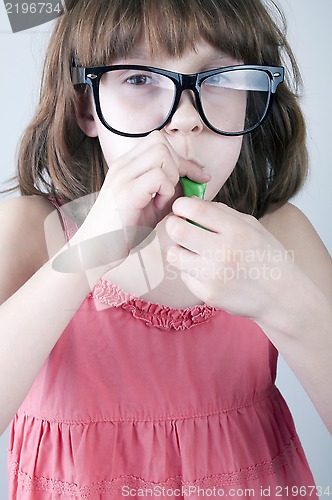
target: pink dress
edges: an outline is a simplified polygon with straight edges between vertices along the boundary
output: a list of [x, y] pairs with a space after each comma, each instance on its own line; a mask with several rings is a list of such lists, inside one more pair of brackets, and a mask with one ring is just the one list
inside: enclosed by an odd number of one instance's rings
[[[182, 499], [219, 498], [223, 496], [268, 498], [316, 498], [313, 479], [286, 403], [274, 384], [276, 372], [277, 352], [260, 328], [251, 320], [229, 314], [206, 305], [183, 309], [175, 309], [146, 302], [129, 295], [105, 280], [100, 281], [81, 306], [55, 346], [12, 423], [9, 450], [9, 478], [10, 500], [93, 499], [153, 498]], [[68, 238], [75, 229], [65, 220]]]

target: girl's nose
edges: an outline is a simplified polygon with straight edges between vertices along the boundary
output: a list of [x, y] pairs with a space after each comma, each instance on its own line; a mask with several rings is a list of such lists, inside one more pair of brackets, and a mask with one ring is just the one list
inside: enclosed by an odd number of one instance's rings
[[198, 111], [195, 106], [195, 101], [193, 93], [189, 90], [185, 90], [182, 94], [180, 101], [174, 114], [170, 122], [166, 125], [164, 130], [169, 134], [180, 133], [186, 135], [194, 133], [194, 134], [198, 134], [202, 131], [204, 126]]

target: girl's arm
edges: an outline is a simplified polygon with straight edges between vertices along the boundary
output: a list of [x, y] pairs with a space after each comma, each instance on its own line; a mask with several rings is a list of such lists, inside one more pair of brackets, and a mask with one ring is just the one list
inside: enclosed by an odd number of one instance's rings
[[[50, 202], [40, 197], [34, 196], [14, 199], [2, 204], [0, 211], [0, 274], [1, 278], [0, 295], [0, 433], [4, 431], [20, 405], [52, 348], [88, 293], [93, 280], [91, 274], [88, 281], [85, 273], [60, 273], [53, 270], [47, 251], [44, 233], [44, 220], [54, 209]], [[53, 218], [53, 247], [62, 250], [66, 248], [60, 219]], [[96, 272], [95, 281], [100, 276]]]
[[265, 320], [257, 322], [276, 346], [304, 387], [328, 429], [332, 434], [332, 393], [331, 389], [332, 371], [332, 264], [331, 257], [311, 224], [301, 211], [291, 204], [287, 204], [274, 214], [266, 216], [262, 221], [263, 225], [290, 251], [299, 272], [298, 280], [294, 274], [293, 285], [284, 289], [282, 299], [277, 307], [271, 309]]
[[[232, 313], [252, 318], [262, 329], [283, 356], [302, 384], [329, 430], [332, 432], [332, 393], [331, 389], [332, 371], [332, 261], [326, 249], [309, 222], [299, 210], [289, 204], [267, 216], [260, 222], [250, 216], [242, 214], [222, 204], [206, 202], [198, 199], [178, 199], [172, 207], [176, 216], [168, 219], [167, 230], [174, 243], [170, 256], [171, 262], [183, 271], [183, 279], [191, 291], [203, 301]], [[206, 231], [185, 221], [188, 216], [197, 223], [211, 231]]]

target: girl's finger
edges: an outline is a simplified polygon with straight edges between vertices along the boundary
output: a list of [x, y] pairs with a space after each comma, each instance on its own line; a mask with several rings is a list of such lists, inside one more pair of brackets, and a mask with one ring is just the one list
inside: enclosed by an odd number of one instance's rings
[[211, 178], [210, 174], [204, 171], [204, 168], [194, 161], [188, 160], [182, 157], [178, 154], [170, 143], [166, 138], [167, 137], [162, 136], [162, 141], [167, 145], [176, 165], [178, 166], [179, 176], [184, 177], [188, 177], [192, 180], [199, 183], [208, 182]]
[[[126, 198], [128, 194], [128, 190], [132, 193], [132, 202], [135, 203], [135, 208], [142, 210], [151, 202], [153, 195], [164, 197], [169, 200], [174, 194], [174, 187], [164, 172], [159, 168], [155, 168], [150, 170], [149, 170], [139, 177], [135, 179], [128, 185], [128, 189], [125, 193]], [[128, 205], [128, 198], [127, 203]]]
[[141, 151], [137, 156], [130, 155], [126, 155], [117, 162], [112, 167], [110, 175], [112, 179], [112, 183], [121, 186], [130, 182], [130, 181], [143, 175], [148, 171], [157, 168], [162, 169], [174, 187], [178, 182], [179, 178], [179, 174], [177, 166], [174, 161], [173, 157], [165, 144], [157, 144], [150, 147], [149, 149]]
[[186, 220], [176, 216], [170, 216], [166, 222], [166, 230], [168, 234], [175, 243], [188, 250], [203, 257], [206, 252], [206, 249], [214, 246], [216, 234], [207, 230], [192, 224]]
[[192, 221], [212, 232], [224, 234], [234, 230], [235, 225], [243, 224], [245, 220], [249, 220], [250, 216], [242, 214], [231, 208], [221, 203], [208, 202], [195, 197], [190, 198], [182, 197], [175, 200], [172, 207], [173, 213], [179, 217], [187, 219]]
[[168, 249], [167, 254], [167, 259], [170, 264], [175, 267], [181, 271], [184, 271], [190, 274], [197, 275], [201, 266], [202, 262], [199, 256], [195, 253], [179, 246], [173, 246]]
[[211, 177], [208, 173], [203, 170], [203, 167], [192, 161], [183, 159], [180, 159], [179, 172], [180, 177], [187, 177], [196, 182], [200, 183], [204, 183], [210, 181]]

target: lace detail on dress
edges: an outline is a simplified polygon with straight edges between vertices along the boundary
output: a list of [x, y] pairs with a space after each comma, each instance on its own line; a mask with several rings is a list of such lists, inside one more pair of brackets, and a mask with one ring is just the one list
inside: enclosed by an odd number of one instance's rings
[[89, 297], [96, 299], [110, 307], [121, 307], [125, 310], [129, 311], [134, 317], [145, 322], [146, 325], [152, 326], [166, 330], [186, 330], [194, 326], [209, 320], [216, 310], [212, 307], [206, 304], [180, 309], [176, 309], [166, 306], [145, 301], [134, 296], [124, 291], [119, 287], [104, 279], [101, 279], [90, 293]]
[[18, 478], [19, 485], [23, 490], [34, 491], [47, 491], [59, 495], [64, 494], [79, 498], [89, 498], [99, 494], [115, 493], [125, 486], [138, 490], [144, 490], [158, 488], [159, 492], [162, 487], [170, 489], [181, 489], [183, 495], [193, 488], [199, 488], [206, 489], [245, 485], [246, 481], [258, 479], [264, 476], [274, 474], [282, 467], [288, 464], [292, 455], [301, 445], [297, 436], [295, 436], [286, 444], [281, 452], [270, 461], [262, 462], [237, 471], [217, 474], [191, 482], [183, 480], [182, 476], [173, 477], [158, 483], [145, 480], [141, 478], [130, 475], [121, 476], [114, 479], [95, 483], [88, 486], [80, 486], [76, 484], [61, 481], [42, 477], [31, 477], [27, 474], [19, 470], [18, 463], [13, 463], [11, 467], [11, 473]]

